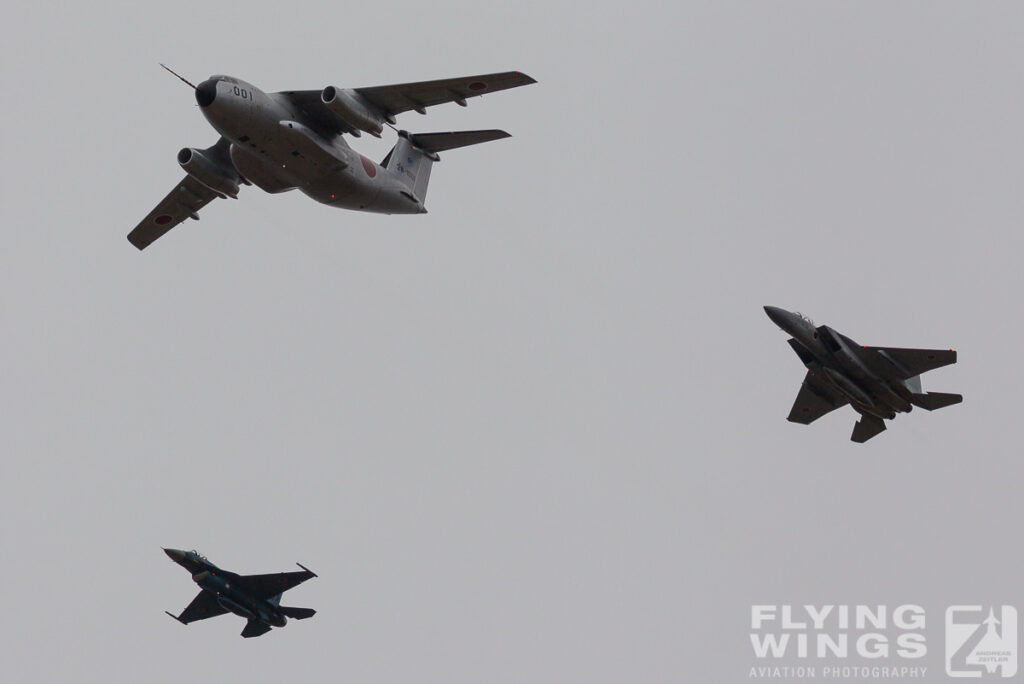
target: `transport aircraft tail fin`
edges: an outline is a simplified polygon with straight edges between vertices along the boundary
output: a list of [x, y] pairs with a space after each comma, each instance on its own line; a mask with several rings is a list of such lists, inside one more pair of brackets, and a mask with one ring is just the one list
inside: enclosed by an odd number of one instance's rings
[[399, 131], [399, 140], [380, 164], [396, 176], [410, 189], [410, 199], [420, 203], [424, 202], [429, 181], [432, 164], [440, 160], [438, 153], [444, 151], [510, 137], [509, 133], [499, 130], [478, 130], [453, 132], [412, 134], [405, 131]]

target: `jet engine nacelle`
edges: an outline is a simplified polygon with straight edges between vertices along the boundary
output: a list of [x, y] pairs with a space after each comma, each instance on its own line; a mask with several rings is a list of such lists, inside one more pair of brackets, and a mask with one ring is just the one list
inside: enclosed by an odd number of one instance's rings
[[824, 367], [823, 371], [833, 382], [839, 389], [844, 394], [849, 398], [866, 407], [873, 407], [875, 403], [867, 393], [843, 374], [829, 367]]
[[237, 199], [239, 188], [239, 178], [234, 169], [227, 169], [221, 164], [215, 161], [199, 150], [192, 148], [184, 148], [178, 152], [178, 161], [182, 168], [194, 179], [222, 197], [227, 196]]
[[236, 602], [222, 595], [216, 597], [217, 602], [226, 610], [241, 617], [250, 618], [255, 618], [256, 616], [252, 611]]
[[371, 105], [356, 91], [348, 89], [340, 89], [333, 86], [326, 86], [321, 94], [321, 100], [336, 116], [351, 127], [356, 129], [354, 134], [358, 137], [360, 131], [365, 131], [379, 138], [385, 121], [393, 122], [393, 118], [384, 115]]

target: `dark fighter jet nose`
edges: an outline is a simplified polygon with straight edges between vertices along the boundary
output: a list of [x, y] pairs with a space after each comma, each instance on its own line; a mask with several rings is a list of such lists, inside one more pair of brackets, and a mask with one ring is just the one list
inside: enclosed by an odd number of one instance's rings
[[183, 551], [175, 549], [169, 549], [165, 548], [164, 550], [167, 556], [177, 563], [179, 563], [185, 559], [186, 555]]
[[764, 311], [772, 321], [781, 329], [791, 334], [795, 334], [793, 330], [800, 318], [798, 315], [778, 307], [770, 306], [764, 306]]
[[196, 100], [200, 107], [206, 107], [213, 103], [216, 97], [217, 80], [208, 79], [197, 86], [195, 92]]
[[767, 305], [763, 307], [765, 312], [771, 320], [777, 323], [780, 320], [784, 318], [783, 314], [787, 313], [782, 309], [778, 307], [770, 306]]

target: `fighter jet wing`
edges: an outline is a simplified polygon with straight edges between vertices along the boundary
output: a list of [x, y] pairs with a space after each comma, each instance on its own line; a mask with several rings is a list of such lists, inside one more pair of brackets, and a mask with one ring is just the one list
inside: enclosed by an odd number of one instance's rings
[[211, 201], [217, 197], [216, 193], [190, 176], [186, 176], [128, 235], [128, 240], [141, 251], [189, 217], [198, 219], [198, 211]]
[[808, 371], [787, 420], [803, 424], [809, 424], [828, 413], [847, 404], [848, 400], [835, 392], [812, 372]]
[[934, 369], [956, 363], [957, 355], [954, 350], [937, 350], [870, 347], [865, 347], [866, 350], [877, 352], [891, 362], [902, 375], [902, 380], [917, 376]]
[[310, 571], [304, 569], [300, 572], [287, 572], [257, 575], [240, 576], [237, 580], [243, 588], [255, 598], [262, 599], [267, 599], [284, 592], [316, 576]]
[[185, 624], [218, 616], [229, 612], [217, 602], [215, 595], [207, 591], [202, 590], [176, 619]]
[[246, 626], [241, 633], [241, 637], [248, 638], [257, 637], [271, 630], [271, 626], [258, 620], [252, 619], [248, 619]]

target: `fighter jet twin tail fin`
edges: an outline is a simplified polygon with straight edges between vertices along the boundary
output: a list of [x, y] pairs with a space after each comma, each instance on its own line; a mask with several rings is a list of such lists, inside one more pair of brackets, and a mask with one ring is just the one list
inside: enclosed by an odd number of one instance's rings
[[249, 619], [245, 627], [241, 633], [241, 636], [245, 638], [251, 638], [260, 636], [271, 630], [271, 626], [256, 619]]
[[876, 416], [868, 415], [863, 415], [859, 421], [855, 425], [851, 437], [852, 442], [863, 443], [885, 430], [886, 426], [883, 419]]
[[[951, 393], [929, 392], [925, 393], [916, 393], [911, 396], [911, 401], [914, 405], [929, 411], [935, 410], [956, 404], [961, 403], [963, 399], [962, 395]], [[850, 439], [857, 443], [865, 442], [886, 429], [884, 421], [880, 418], [868, 415], [864, 415], [855, 425]]]

